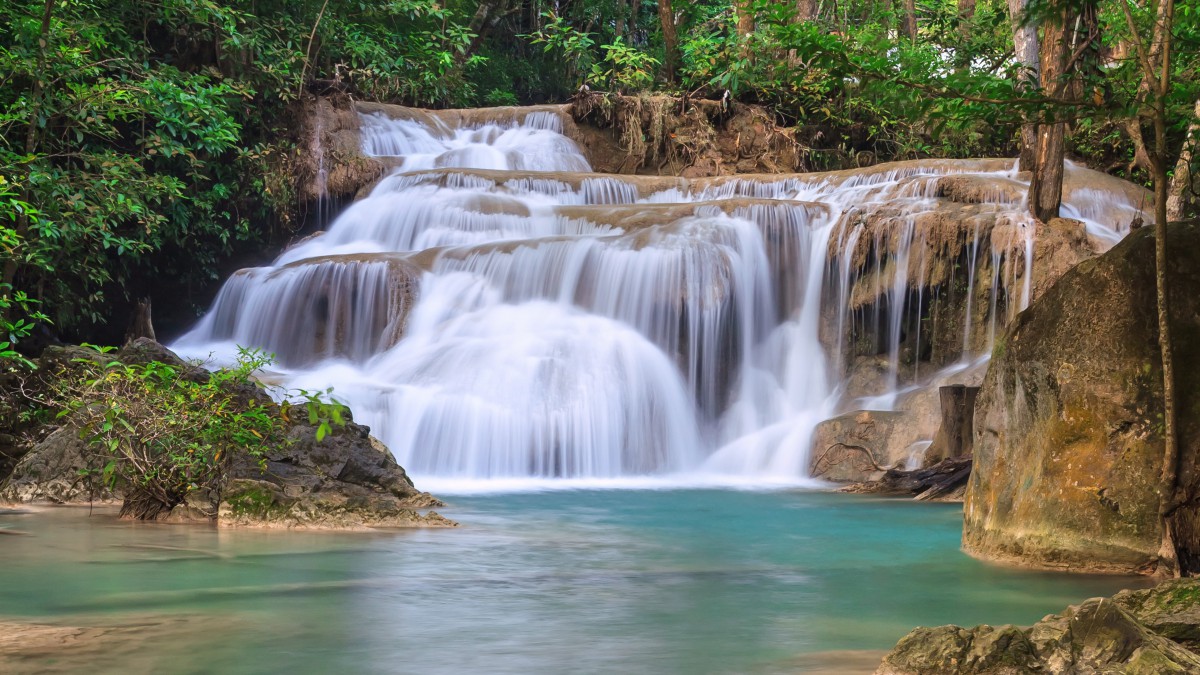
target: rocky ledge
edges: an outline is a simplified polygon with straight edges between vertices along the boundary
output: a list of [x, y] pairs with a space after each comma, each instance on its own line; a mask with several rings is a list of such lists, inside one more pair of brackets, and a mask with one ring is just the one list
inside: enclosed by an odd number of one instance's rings
[[1200, 673], [1200, 581], [1175, 579], [1148, 590], [1124, 591], [1111, 598], [1094, 598], [1043, 619], [1029, 628], [983, 625], [965, 629], [954, 625], [916, 629], [900, 640], [876, 671], [876, 675], [913, 675], [935, 673], [946, 675], [1021, 675], [1039, 673]]
[[[297, 415], [286, 420], [284, 441], [266, 448], [263, 463], [241, 455], [229, 462], [215, 489], [194, 492], [158, 520], [170, 522], [203, 522], [225, 527], [248, 527], [351, 530], [385, 527], [453, 527], [457, 524], [428, 509], [444, 505], [438, 499], [417, 489], [383, 444], [369, 434], [369, 428], [348, 420], [317, 441], [317, 427]], [[94, 454], [68, 415], [57, 429], [36, 434], [43, 439], [24, 450], [8, 478], [0, 478], [0, 502], [72, 504], [120, 501], [125, 495], [108, 491], [85, 475], [95, 462]], [[188, 364], [161, 345], [142, 338], [115, 353], [115, 360], [131, 365], [156, 361], [186, 369], [189, 377], [208, 378], [208, 372]], [[95, 358], [97, 352], [74, 347], [50, 347], [39, 361], [39, 373], [52, 378], [79, 358]], [[267, 393], [255, 387], [247, 387], [246, 396], [268, 401]]]

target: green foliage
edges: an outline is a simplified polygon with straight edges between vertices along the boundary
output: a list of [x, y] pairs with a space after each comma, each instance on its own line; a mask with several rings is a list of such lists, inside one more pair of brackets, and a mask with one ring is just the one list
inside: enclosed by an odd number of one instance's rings
[[16, 343], [29, 336], [35, 324], [46, 321], [47, 317], [36, 309], [39, 302], [29, 297], [22, 291], [13, 291], [9, 285], [0, 283], [0, 370], [7, 370], [17, 366], [32, 369], [37, 365], [15, 350]]
[[[842, 168], [866, 159], [1015, 155], [1016, 130], [1023, 121], [1054, 118], [1070, 123], [1069, 147], [1092, 164], [1139, 179], [1127, 124], [1147, 111], [1137, 103], [1140, 73], [1124, 11], [1129, 10], [1135, 33], [1147, 32], [1157, 3], [1098, 2], [1096, 54], [1106, 58], [1079, 71], [1068, 100], [1049, 101], [1019, 87], [1006, 2], [980, 0], [966, 19], [954, 0], [928, 0], [917, 5], [918, 36], [914, 41], [898, 29], [903, 3], [820, 2], [813, 20], [799, 20], [793, 0], [751, 2], [754, 31], [740, 36], [732, 0], [673, 3], [681, 60], [673, 82], [658, 81], [666, 47], [655, 2], [464, 0], [166, 0], [149, 4], [130, 0], [13, 0], [0, 8], [0, 209], [0, 284], [6, 284], [0, 317], [12, 324], [21, 319], [15, 289], [41, 301], [40, 307], [67, 337], [89, 335], [98, 326], [123, 320], [128, 302], [152, 289], [181, 314], [192, 313], [235, 258], [258, 257], [298, 229], [296, 106], [315, 79], [360, 98], [424, 106], [506, 105], [564, 99], [581, 85], [630, 92], [659, 88], [767, 104], [809, 150], [809, 168]], [[1167, 106], [1171, 148], [1181, 148], [1200, 87], [1200, 12], [1194, 3], [1177, 3], [1173, 32], [1177, 45]], [[1031, 20], [1044, 20], [1062, 0], [1031, 0]]]
[[565, 60], [569, 73], [580, 78], [577, 84], [587, 84], [620, 91], [644, 91], [654, 83], [654, 73], [659, 60], [642, 51], [625, 43], [622, 37], [616, 37], [611, 43], [600, 46], [602, 54], [597, 56], [594, 51], [596, 40], [592, 34], [580, 31], [568, 25], [563, 18], [552, 13], [542, 14], [547, 21], [544, 27], [529, 36], [532, 43], [543, 45], [545, 52], [555, 53]]
[[602, 62], [593, 64], [591, 68], [590, 81], [620, 91], [641, 91], [647, 89], [654, 81], [654, 68], [659, 64], [658, 60], [639, 50], [625, 45], [619, 37], [611, 44], [603, 45], [604, 55]]
[[542, 28], [528, 36], [532, 43], [543, 45], [543, 52], [552, 53], [562, 59], [566, 66], [566, 75], [575, 80], [574, 85], [578, 86], [584, 83], [583, 78], [591, 75], [596, 61], [593, 49], [596, 43], [592, 34], [575, 29], [564, 18], [553, 13], [545, 13], [541, 16], [547, 21]]
[[329, 392], [288, 391], [293, 400], [277, 406], [253, 378], [255, 372], [272, 362], [272, 357], [256, 350], [241, 350], [233, 367], [212, 372], [155, 362], [135, 364], [84, 358], [76, 359], [71, 370], [56, 384], [49, 404], [59, 409], [58, 418], [69, 418], [95, 454], [94, 468], [84, 473], [109, 488], [126, 492], [125, 513], [140, 518], [152, 518], [183, 501], [191, 492], [215, 490], [229, 464], [239, 458], [265, 466], [265, 450], [292, 442], [287, 435], [290, 410], [299, 404], [316, 430], [317, 440], [322, 441], [335, 427], [345, 425], [346, 408], [328, 398]]
[[309, 78], [337, 79], [350, 84], [361, 96], [420, 105], [468, 103], [475, 93], [467, 74], [485, 59], [469, 51], [475, 36], [464, 22], [466, 15], [434, 0], [392, 0], [385, 3], [175, 0], [152, 4], [122, 0], [19, 0], [0, 5], [0, 104], [0, 281], [38, 298], [61, 330], [77, 336], [126, 313], [122, 307], [141, 289], [172, 296], [172, 305], [218, 280], [228, 259], [290, 235], [297, 205], [291, 175], [296, 150], [289, 112]]

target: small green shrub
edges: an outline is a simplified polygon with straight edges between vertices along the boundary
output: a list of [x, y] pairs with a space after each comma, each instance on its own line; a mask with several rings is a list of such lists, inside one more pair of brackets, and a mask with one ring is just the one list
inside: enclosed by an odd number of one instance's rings
[[261, 351], [241, 350], [235, 366], [210, 373], [162, 363], [128, 364], [117, 361], [77, 359], [75, 373], [58, 384], [59, 418], [70, 417], [94, 454], [94, 467], [82, 473], [110, 489], [120, 489], [126, 494], [121, 515], [151, 520], [182, 502], [191, 492], [215, 490], [231, 463], [238, 456], [266, 467], [266, 450], [291, 442], [287, 435], [290, 410], [298, 406], [306, 411], [309, 423], [317, 426], [318, 442], [345, 421], [344, 407], [327, 399], [328, 392], [296, 391], [280, 406], [263, 393], [252, 375], [273, 360]]

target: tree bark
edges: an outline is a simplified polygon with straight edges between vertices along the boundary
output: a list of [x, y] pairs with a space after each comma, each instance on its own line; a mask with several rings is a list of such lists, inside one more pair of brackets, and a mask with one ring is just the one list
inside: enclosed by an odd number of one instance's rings
[[[1039, 80], [1039, 42], [1036, 24], [1028, 21], [1028, 0], [1007, 0], [1013, 33], [1015, 59], [1020, 63], [1018, 88], [1028, 91], [1037, 87]], [[1019, 171], [1033, 171], [1037, 133], [1036, 124], [1024, 124], [1021, 130], [1021, 148], [1019, 160]]]
[[959, 23], [958, 27], [960, 35], [964, 40], [970, 37], [971, 31], [971, 25], [976, 12], [976, 0], [958, 0], [958, 17]]
[[744, 39], [748, 37], [754, 32], [755, 26], [755, 21], [752, 4], [752, 0], [735, 0], [734, 3], [737, 21], [737, 32], [740, 37]]
[[796, 17], [798, 21], [812, 21], [817, 18], [818, 6], [818, 0], [797, 0], [796, 7]]
[[918, 29], [916, 15], [915, 0], [904, 0], [904, 12], [902, 16], [901, 32], [905, 35], [914, 43], [917, 41], [917, 33]]
[[676, 73], [682, 57], [679, 52], [677, 29], [675, 16], [672, 6], [671, 0], [658, 0], [658, 11], [664, 43], [664, 78], [669, 83], [673, 83], [676, 78]]
[[1161, 536], [1157, 574], [1165, 576], [1197, 573], [1200, 564], [1197, 534], [1192, 528], [1196, 521], [1195, 505], [1181, 510], [1186, 495], [1180, 484], [1181, 462], [1178, 433], [1173, 351], [1170, 316], [1170, 289], [1167, 276], [1167, 210], [1168, 188], [1167, 163], [1167, 96], [1170, 90], [1172, 35], [1174, 0], [1160, 0], [1149, 45], [1138, 36], [1135, 23], [1127, 5], [1123, 7], [1143, 70], [1143, 84], [1139, 90], [1142, 117], [1150, 117], [1154, 128], [1154, 146], [1150, 153], [1155, 196], [1155, 253], [1158, 338], [1163, 376], [1163, 435], [1164, 447], [1159, 492], [1159, 517]]
[[1168, 221], [1178, 221], [1184, 218], [1187, 204], [1196, 198], [1196, 176], [1192, 169], [1192, 163], [1195, 156], [1196, 145], [1200, 143], [1200, 100], [1196, 101], [1194, 115], [1180, 152], [1171, 181], [1166, 203], [1166, 217]]
[[923, 466], [928, 466], [941, 461], [971, 455], [973, 448], [973, 418], [979, 387], [969, 387], [962, 384], [939, 387], [939, 397], [941, 416], [941, 422], [931, 446], [926, 450]]
[[148, 297], [137, 301], [125, 338], [126, 345], [142, 337], [157, 341], [152, 324], [151, 309], [151, 299]]
[[[1064, 124], [1052, 120], [1038, 125], [1029, 193], [1029, 210], [1039, 221], [1046, 222], [1058, 216], [1061, 203], [1065, 155]], [[1047, 18], [1043, 26], [1043, 40], [1041, 46], [1040, 73], [1041, 87], [1044, 94], [1056, 98], [1060, 97], [1065, 88], [1067, 62], [1069, 55], [1068, 28], [1071, 24], [1071, 10], [1064, 9]]]

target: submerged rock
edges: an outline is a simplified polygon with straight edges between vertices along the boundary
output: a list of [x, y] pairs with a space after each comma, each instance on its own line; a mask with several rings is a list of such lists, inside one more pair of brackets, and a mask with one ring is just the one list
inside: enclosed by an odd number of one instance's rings
[[1048, 616], [1030, 628], [979, 626], [967, 629], [956, 626], [918, 628], [900, 640], [876, 671], [876, 675], [923, 675], [929, 673], [949, 675], [1023, 675], [1027, 673], [1200, 673], [1200, 656], [1190, 650], [1200, 629], [1200, 582], [1186, 580], [1167, 583], [1153, 589], [1121, 592], [1115, 598], [1092, 598], [1059, 614]]
[[[1163, 453], [1161, 421], [1162, 383], [1157, 334], [1153, 236], [1149, 228], [1134, 233], [1106, 254], [1073, 269], [1020, 316], [997, 345], [976, 406], [974, 449], [976, 464], [966, 495], [963, 544], [966, 551], [979, 557], [1047, 568], [1128, 573], [1153, 571], [1159, 546], [1158, 492]], [[1188, 414], [1200, 401], [1195, 375], [1200, 365], [1200, 226], [1182, 225], [1172, 228], [1168, 241], [1175, 354], [1178, 377], [1182, 479], [1194, 494], [1200, 455], [1200, 416]], [[1196, 501], [1186, 503], [1177, 515], [1176, 538], [1185, 551], [1200, 552]], [[1185, 569], [1196, 564], [1184, 554]]]

